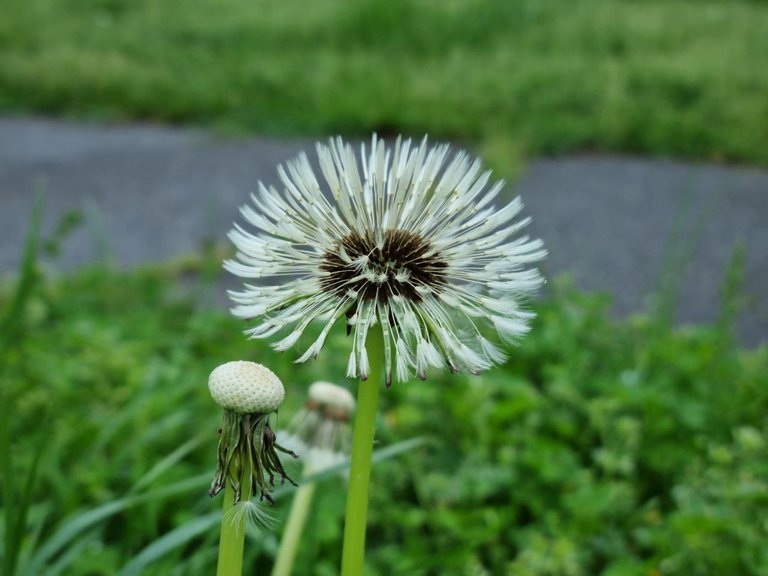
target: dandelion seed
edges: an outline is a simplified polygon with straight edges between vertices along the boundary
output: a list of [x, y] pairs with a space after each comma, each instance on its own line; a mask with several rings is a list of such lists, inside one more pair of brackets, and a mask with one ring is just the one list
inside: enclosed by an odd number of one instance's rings
[[[240, 209], [248, 227], [236, 225], [228, 236], [237, 248], [236, 259], [225, 262], [226, 269], [243, 279], [260, 279], [261, 284], [247, 284], [242, 291], [230, 293], [234, 315], [257, 321], [247, 332], [252, 338], [268, 338], [283, 333], [273, 348], [283, 351], [295, 346], [312, 320], [324, 323], [319, 335], [297, 360], [303, 362], [318, 355], [332, 326], [343, 319], [352, 338], [347, 376], [367, 379], [369, 368], [366, 339], [369, 330], [383, 331], [386, 381], [424, 378], [432, 367], [477, 373], [505, 360], [498, 341], [513, 342], [526, 332], [532, 316], [522, 305], [544, 282], [537, 269], [529, 267], [546, 256], [542, 241], [519, 235], [530, 219], [515, 220], [523, 207], [519, 198], [498, 209], [491, 204], [502, 190], [502, 183], [489, 184], [490, 172], [462, 151], [449, 158], [448, 145], [428, 147], [426, 137], [418, 147], [400, 139], [390, 148], [374, 136], [369, 151], [362, 145], [359, 157], [340, 137], [316, 148], [323, 184], [304, 153], [278, 169], [283, 191], [261, 185], [251, 204]], [[487, 334], [496, 333], [493, 343]]]
[[226, 511], [223, 521], [231, 523], [235, 533], [238, 537], [245, 534], [240, 532], [244, 530], [255, 537], [259, 529], [274, 529], [277, 523], [274, 517], [261, 504], [250, 499], [246, 499], [234, 504], [233, 507]]

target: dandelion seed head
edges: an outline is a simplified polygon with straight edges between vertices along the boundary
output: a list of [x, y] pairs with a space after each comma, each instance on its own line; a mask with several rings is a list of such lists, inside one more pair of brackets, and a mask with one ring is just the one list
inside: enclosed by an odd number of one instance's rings
[[351, 447], [351, 431], [349, 423], [355, 408], [355, 401], [351, 393], [345, 388], [329, 382], [317, 381], [309, 387], [307, 403], [291, 420], [288, 426], [288, 433], [283, 440], [284, 444], [300, 454], [306, 468], [315, 471], [320, 471], [339, 463], [347, 458]]
[[507, 358], [500, 345], [516, 342], [527, 330], [532, 314], [525, 309], [525, 302], [544, 282], [534, 264], [546, 256], [542, 241], [520, 234], [531, 219], [518, 217], [523, 205], [519, 198], [497, 207], [492, 204], [504, 188], [502, 182], [490, 183], [490, 172], [462, 151], [450, 156], [448, 145], [429, 146], [425, 138], [418, 146], [400, 139], [391, 147], [374, 136], [369, 147], [362, 146], [359, 155], [339, 137], [316, 147], [320, 176], [305, 154], [278, 168], [282, 190], [259, 185], [259, 193], [252, 196], [252, 204], [240, 209], [246, 223], [236, 225], [229, 235], [237, 250], [236, 259], [225, 262], [225, 269], [242, 278], [258, 280], [231, 294], [234, 315], [255, 322], [246, 332], [252, 338], [280, 337], [272, 346], [281, 351], [297, 346], [308, 325], [315, 320], [323, 324], [318, 337], [305, 347], [297, 361], [305, 361], [318, 355], [332, 326], [342, 321], [352, 339], [347, 375], [366, 379], [370, 365], [365, 341], [370, 330], [381, 330], [385, 343], [385, 381], [425, 378], [430, 370], [446, 368], [476, 374]]
[[323, 381], [316, 381], [309, 388], [308, 394], [310, 402], [324, 408], [327, 417], [345, 420], [348, 420], [355, 407], [355, 400], [351, 393], [345, 388], [329, 382]]

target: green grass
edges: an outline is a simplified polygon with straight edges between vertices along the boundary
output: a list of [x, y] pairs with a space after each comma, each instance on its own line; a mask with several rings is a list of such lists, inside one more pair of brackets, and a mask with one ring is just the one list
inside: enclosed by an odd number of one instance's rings
[[482, 148], [493, 163], [504, 165], [517, 156], [591, 149], [768, 164], [768, 22], [768, 2], [741, 0], [585, 0], [577, 3], [560, 0], [452, 0], [328, 1], [198, 0], [181, 4], [164, 0], [84, 0], [77, 2], [46, 0], [11, 0], [0, 22], [0, 109], [85, 117], [200, 123], [229, 130], [308, 135], [335, 132], [354, 134], [403, 132], [469, 141]]
[[[621, 323], [610, 320], [604, 299], [581, 296], [556, 282], [550, 298], [537, 305], [538, 319], [507, 365], [479, 377], [443, 374], [383, 392], [377, 438], [382, 448], [410, 438], [427, 436], [429, 445], [379, 464], [374, 471], [368, 541], [370, 574], [588, 576], [765, 574], [768, 566], [764, 512], [768, 496], [768, 348], [742, 352], [730, 337], [727, 323], [682, 331], [672, 330], [661, 318], [639, 317]], [[347, 343], [341, 326], [316, 362], [295, 366], [292, 352], [280, 355], [241, 336], [242, 323], [219, 311], [199, 308], [197, 295], [216, 286], [182, 287], [179, 276], [166, 269], [119, 272], [94, 268], [54, 281], [29, 269], [19, 293], [11, 284], [0, 290], [0, 310], [13, 310], [14, 335], [0, 345], [1, 435], [13, 449], [3, 451], [3, 461], [12, 460], [12, 473], [2, 474], [1, 533], [16, 527], [18, 506], [7, 494], [29, 487], [31, 497], [20, 539], [0, 538], [0, 562], [17, 546], [19, 575], [114, 575], [152, 559], [142, 575], [211, 575], [216, 560], [218, 502], [205, 493], [213, 474], [220, 413], [208, 396], [206, 378], [215, 365], [233, 359], [250, 359], [269, 364], [286, 383], [287, 401], [276, 422], [278, 433], [303, 401], [307, 385], [318, 378], [343, 381]], [[298, 558], [297, 573], [327, 576], [338, 572], [344, 498], [342, 481], [332, 478], [323, 485]], [[256, 573], [268, 573], [287, 506], [284, 497], [273, 510], [279, 525], [248, 540], [246, 563]], [[35, 472], [33, 467], [40, 444], [44, 448]]]

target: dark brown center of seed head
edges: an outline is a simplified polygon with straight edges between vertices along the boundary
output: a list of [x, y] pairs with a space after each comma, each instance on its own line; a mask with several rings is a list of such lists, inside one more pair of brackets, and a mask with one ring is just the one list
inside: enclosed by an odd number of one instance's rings
[[351, 234], [342, 239], [333, 250], [324, 254], [320, 269], [329, 274], [321, 279], [322, 288], [336, 292], [341, 297], [351, 292], [357, 294], [357, 299], [361, 301], [376, 299], [380, 302], [387, 302], [391, 296], [398, 295], [418, 303], [423, 297], [416, 288], [426, 286], [437, 292], [443, 287], [447, 263], [434, 252], [430, 243], [422, 237], [411, 232], [402, 230], [388, 230], [384, 236], [383, 245], [380, 249], [372, 238]]

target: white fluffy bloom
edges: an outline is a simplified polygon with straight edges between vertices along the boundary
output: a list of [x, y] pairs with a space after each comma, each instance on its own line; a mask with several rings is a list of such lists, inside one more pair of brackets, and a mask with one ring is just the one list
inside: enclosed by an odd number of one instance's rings
[[316, 148], [322, 181], [304, 154], [277, 169], [284, 189], [280, 191], [259, 184], [259, 192], [251, 196], [252, 204], [240, 208], [248, 227], [235, 225], [229, 236], [237, 249], [237, 258], [224, 263], [227, 270], [240, 277], [260, 281], [230, 295], [234, 302], [233, 315], [257, 321], [247, 332], [253, 338], [281, 337], [273, 345], [279, 352], [293, 347], [313, 320], [324, 323], [318, 337], [304, 351], [298, 362], [317, 356], [333, 324], [343, 318], [352, 337], [347, 373], [351, 377], [367, 378], [369, 366], [366, 339], [369, 330], [383, 331], [387, 385], [394, 375], [403, 382], [415, 374], [423, 379], [430, 367], [477, 373], [506, 359], [492, 332], [508, 343], [526, 332], [533, 314], [524, 310], [520, 303], [544, 282], [532, 264], [546, 256], [542, 241], [519, 235], [530, 219], [515, 220], [523, 207], [519, 198], [498, 209], [492, 203], [503, 187], [500, 181], [489, 186], [490, 172], [462, 151], [449, 158], [448, 145], [428, 146], [426, 137], [418, 147], [399, 139], [392, 148], [374, 136], [369, 151], [363, 144], [359, 157], [340, 137]]

